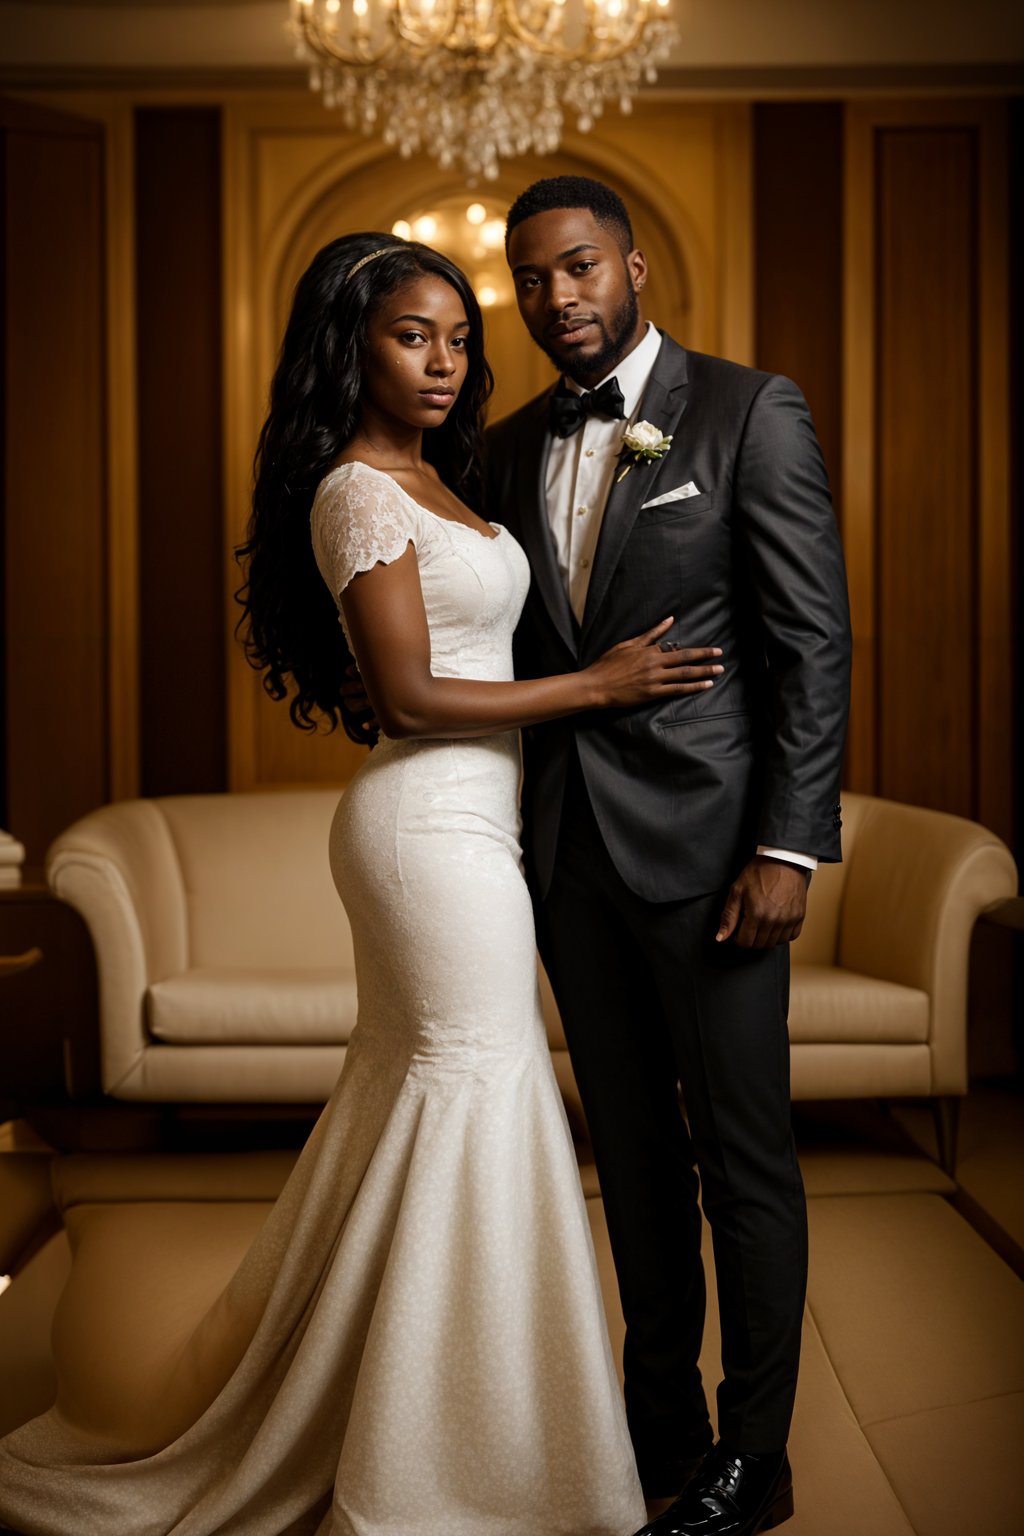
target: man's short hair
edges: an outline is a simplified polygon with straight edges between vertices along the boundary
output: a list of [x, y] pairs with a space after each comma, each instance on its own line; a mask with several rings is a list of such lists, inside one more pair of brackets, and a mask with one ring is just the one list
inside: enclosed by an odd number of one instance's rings
[[613, 228], [625, 255], [633, 248], [633, 236], [630, 218], [624, 202], [610, 187], [594, 179], [572, 175], [563, 175], [540, 180], [527, 187], [514, 201], [507, 216], [505, 242], [507, 247], [512, 231], [525, 220], [539, 213], [555, 210], [583, 208], [588, 210], [599, 224]]

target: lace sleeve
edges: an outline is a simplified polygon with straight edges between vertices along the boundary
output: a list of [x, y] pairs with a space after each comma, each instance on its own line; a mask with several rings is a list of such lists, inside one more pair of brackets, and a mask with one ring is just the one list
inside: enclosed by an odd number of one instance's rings
[[411, 541], [415, 545], [419, 533], [416, 509], [389, 476], [360, 463], [343, 465], [323, 481], [317, 491], [311, 513], [311, 534], [318, 567], [340, 607], [340, 596], [354, 576], [370, 569], [377, 563], [389, 564], [402, 555]]

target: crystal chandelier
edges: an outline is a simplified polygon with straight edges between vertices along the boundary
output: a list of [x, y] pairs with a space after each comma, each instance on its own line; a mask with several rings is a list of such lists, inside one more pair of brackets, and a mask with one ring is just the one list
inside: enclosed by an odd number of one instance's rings
[[426, 151], [446, 169], [460, 164], [470, 180], [496, 178], [500, 158], [556, 150], [561, 137], [564, 105], [575, 112], [578, 129], [588, 130], [608, 99], [616, 98], [626, 113], [643, 79], [652, 82], [675, 37], [669, 0], [556, 0], [552, 5], [530, 0], [290, 0], [298, 56], [310, 66], [310, 87], [322, 91], [326, 106], [339, 108], [348, 127], [381, 136], [404, 156]]

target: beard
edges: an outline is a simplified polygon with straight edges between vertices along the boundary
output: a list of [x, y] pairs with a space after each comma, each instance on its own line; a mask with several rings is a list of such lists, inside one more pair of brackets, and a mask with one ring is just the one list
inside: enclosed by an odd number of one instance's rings
[[585, 359], [567, 360], [546, 342], [535, 337], [536, 343], [557, 368], [583, 387], [587, 379], [601, 379], [615, 367], [627, 350], [627, 345], [634, 337], [638, 323], [639, 307], [636, 293], [630, 284], [626, 290], [621, 304], [607, 322], [595, 316], [593, 322], [601, 334], [602, 339], [598, 348]]

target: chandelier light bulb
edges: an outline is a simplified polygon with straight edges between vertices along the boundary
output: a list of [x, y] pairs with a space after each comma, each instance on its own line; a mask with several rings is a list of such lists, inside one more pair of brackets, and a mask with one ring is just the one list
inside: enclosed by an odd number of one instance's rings
[[[405, 207], [404, 216], [391, 225], [392, 234], [398, 237], [419, 239], [424, 221], [430, 221], [437, 232], [428, 242], [454, 261], [465, 271], [481, 305], [492, 310], [513, 305], [515, 296], [510, 276], [500, 255], [504, 240], [504, 210], [507, 199], [495, 196], [468, 203], [464, 194], [455, 191], [435, 202]], [[494, 297], [484, 297], [485, 289]], [[485, 232], [489, 238], [489, 245], [484, 240]], [[495, 243], [494, 232], [500, 237]]]

